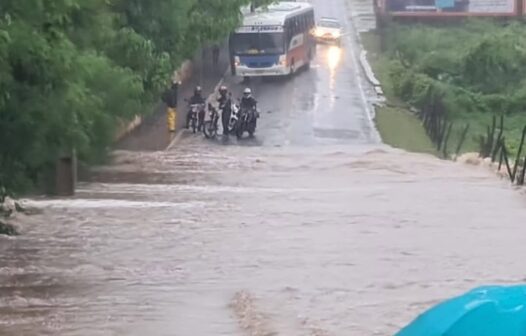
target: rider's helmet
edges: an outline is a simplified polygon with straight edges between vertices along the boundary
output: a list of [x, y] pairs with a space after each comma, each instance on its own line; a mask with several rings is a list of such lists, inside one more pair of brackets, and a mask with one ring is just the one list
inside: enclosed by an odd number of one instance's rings
[[250, 98], [252, 94], [252, 92], [250, 88], [245, 88], [243, 94], [244, 98]]
[[225, 96], [227, 94], [227, 90], [228, 91], [226, 86], [222, 85], [219, 89], [219, 91], [220, 95]]
[[197, 86], [194, 91], [194, 94], [197, 95], [201, 95], [202, 91], [201, 87], [199, 86]]

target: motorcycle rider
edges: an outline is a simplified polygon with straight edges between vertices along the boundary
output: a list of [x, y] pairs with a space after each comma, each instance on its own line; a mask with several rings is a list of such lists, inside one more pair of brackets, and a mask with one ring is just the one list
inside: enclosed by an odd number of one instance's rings
[[255, 99], [252, 95], [252, 90], [248, 87], [244, 89], [243, 96], [241, 100], [240, 105], [241, 110], [245, 110], [256, 109], [257, 103]]
[[[189, 103], [190, 105], [197, 104], [205, 104], [205, 100], [202, 95], [202, 90], [200, 86], [197, 86], [194, 91], [194, 95], [190, 98]], [[201, 125], [204, 120], [204, 113], [205, 113], [204, 109], [203, 109], [199, 111], [198, 120], [199, 118], [199, 124]], [[190, 125], [191, 117], [191, 112], [190, 110], [187, 114], [186, 123], [186, 128], [188, 129]]]
[[227, 136], [229, 132], [228, 127], [230, 117], [231, 109], [231, 100], [228, 94], [228, 90], [226, 86], [222, 85], [219, 89], [219, 95], [217, 99], [218, 105], [219, 103], [219, 108], [222, 112], [221, 116], [223, 128], [223, 134]]
[[259, 114], [257, 110], [257, 103], [256, 99], [252, 95], [252, 90], [248, 87], [243, 90], [243, 96], [240, 102], [240, 112], [241, 110], [240, 119], [241, 123], [240, 126], [236, 126], [236, 135], [240, 138], [245, 131], [248, 131], [252, 137], [256, 129], [257, 119], [259, 118]]

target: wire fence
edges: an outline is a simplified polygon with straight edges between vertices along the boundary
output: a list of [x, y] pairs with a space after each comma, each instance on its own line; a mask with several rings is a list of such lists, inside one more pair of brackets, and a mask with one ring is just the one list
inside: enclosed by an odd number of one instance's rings
[[[524, 185], [526, 172], [526, 155], [524, 152], [524, 146], [526, 139], [526, 126], [523, 128], [518, 147], [511, 149], [509, 144], [513, 141], [507, 139], [505, 135], [505, 119], [503, 114], [499, 115], [493, 115], [491, 124], [486, 127], [486, 133], [478, 136], [479, 148], [479, 156], [483, 159], [490, 158], [492, 163], [498, 162], [498, 168], [500, 172], [504, 165], [507, 175], [512, 183], [519, 185]], [[467, 124], [459, 128], [448, 118], [445, 107], [440, 97], [429, 97], [427, 102], [418, 114], [429, 137], [436, 147], [437, 151], [444, 159], [451, 159], [453, 154], [457, 156], [462, 152], [462, 147], [466, 140], [471, 126]], [[452, 148], [451, 137], [454, 132], [460, 132], [457, 145]]]
[[[445, 159], [450, 159], [453, 155], [458, 156], [461, 151], [464, 144], [470, 128], [469, 124], [459, 127], [448, 118], [444, 105], [440, 97], [428, 97], [427, 102], [421, 110], [419, 110], [417, 114], [422, 122], [427, 134], [435, 146], [439, 154]], [[456, 144], [452, 144], [452, 134], [460, 132], [460, 135]]]
[[[481, 158], [490, 158], [493, 163], [499, 160], [498, 169], [501, 170], [503, 165], [505, 165], [507, 175], [512, 183], [519, 185], [524, 185], [526, 172], [526, 156], [523, 156], [524, 143], [526, 139], [526, 126], [523, 127], [519, 145], [514, 156], [514, 161], [511, 160], [513, 154], [509, 148], [507, 140], [504, 134], [504, 115], [500, 115], [499, 119], [495, 114], [492, 118], [492, 125], [487, 127], [486, 134], [480, 137], [480, 149], [479, 153]], [[497, 123], [497, 119], [500, 121]]]

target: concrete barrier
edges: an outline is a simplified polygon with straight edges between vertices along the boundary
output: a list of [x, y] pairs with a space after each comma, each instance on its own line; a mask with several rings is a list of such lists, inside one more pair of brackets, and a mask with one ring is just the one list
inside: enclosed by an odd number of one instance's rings
[[142, 116], [135, 116], [135, 118], [130, 122], [120, 122], [115, 136], [114, 141], [118, 141], [122, 139], [125, 136], [132, 131], [142, 123]]

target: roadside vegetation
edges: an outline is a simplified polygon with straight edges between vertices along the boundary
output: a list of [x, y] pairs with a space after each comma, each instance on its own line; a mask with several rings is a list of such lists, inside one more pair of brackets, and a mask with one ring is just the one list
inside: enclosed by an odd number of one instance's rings
[[26, 191], [45, 178], [60, 153], [74, 148], [80, 160], [90, 162], [103, 158], [112, 141], [118, 120], [130, 120], [136, 115], [149, 112], [168, 82], [174, 70], [186, 59], [192, 56], [203, 43], [223, 39], [240, 21], [240, 7], [248, 4], [250, 0], [113, 0], [1, 0], [0, 5], [0, 187], [5, 187], [9, 192]]
[[[412, 150], [416, 147], [421, 151], [429, 152], [428, 144], [420, 136], [422, 132], [422, 124], [419, 119], [406, 117], [411, 109], [421, 111], [427, 108], [434, 102], [439, 102], [448, 120], [454, 124], [449, 143], [456, 144], [461, 136], [462, 130], [467, 123], [471, 126], [462, 151], [479, 151], [480, 137], [484, 135], [494, 115], [504, 114], [506, 141], [512, 149], [520, 139], [520, 134], [526, 122], [526, 26], [517, 22], [504, 24], [490, 21], [476, 20], [454, 25], [436, 26], [419, 24], [409, 25], [390, 23], [382, 36], [377, 32], [363, 34], [364, 47], [369, 51], [368, 57], [372, 67], [381, 83], [387, 99], [386, 107], [379, 108], [377, 120], [381, 134], [396, 133], [398, 137], [386, 137], [386, 141], [390, 144]], [[399, 127], [400, 133], [393, 126], [385, 128], [381, 126], [384, 118], [396, 119], [407, 127]], [[391, 120], [388, 125], [397, 125]], [[412, 128], [413, 132], [407, 132], [407, 128]], [[396, 117], [396, 113], [402, 117]]]

